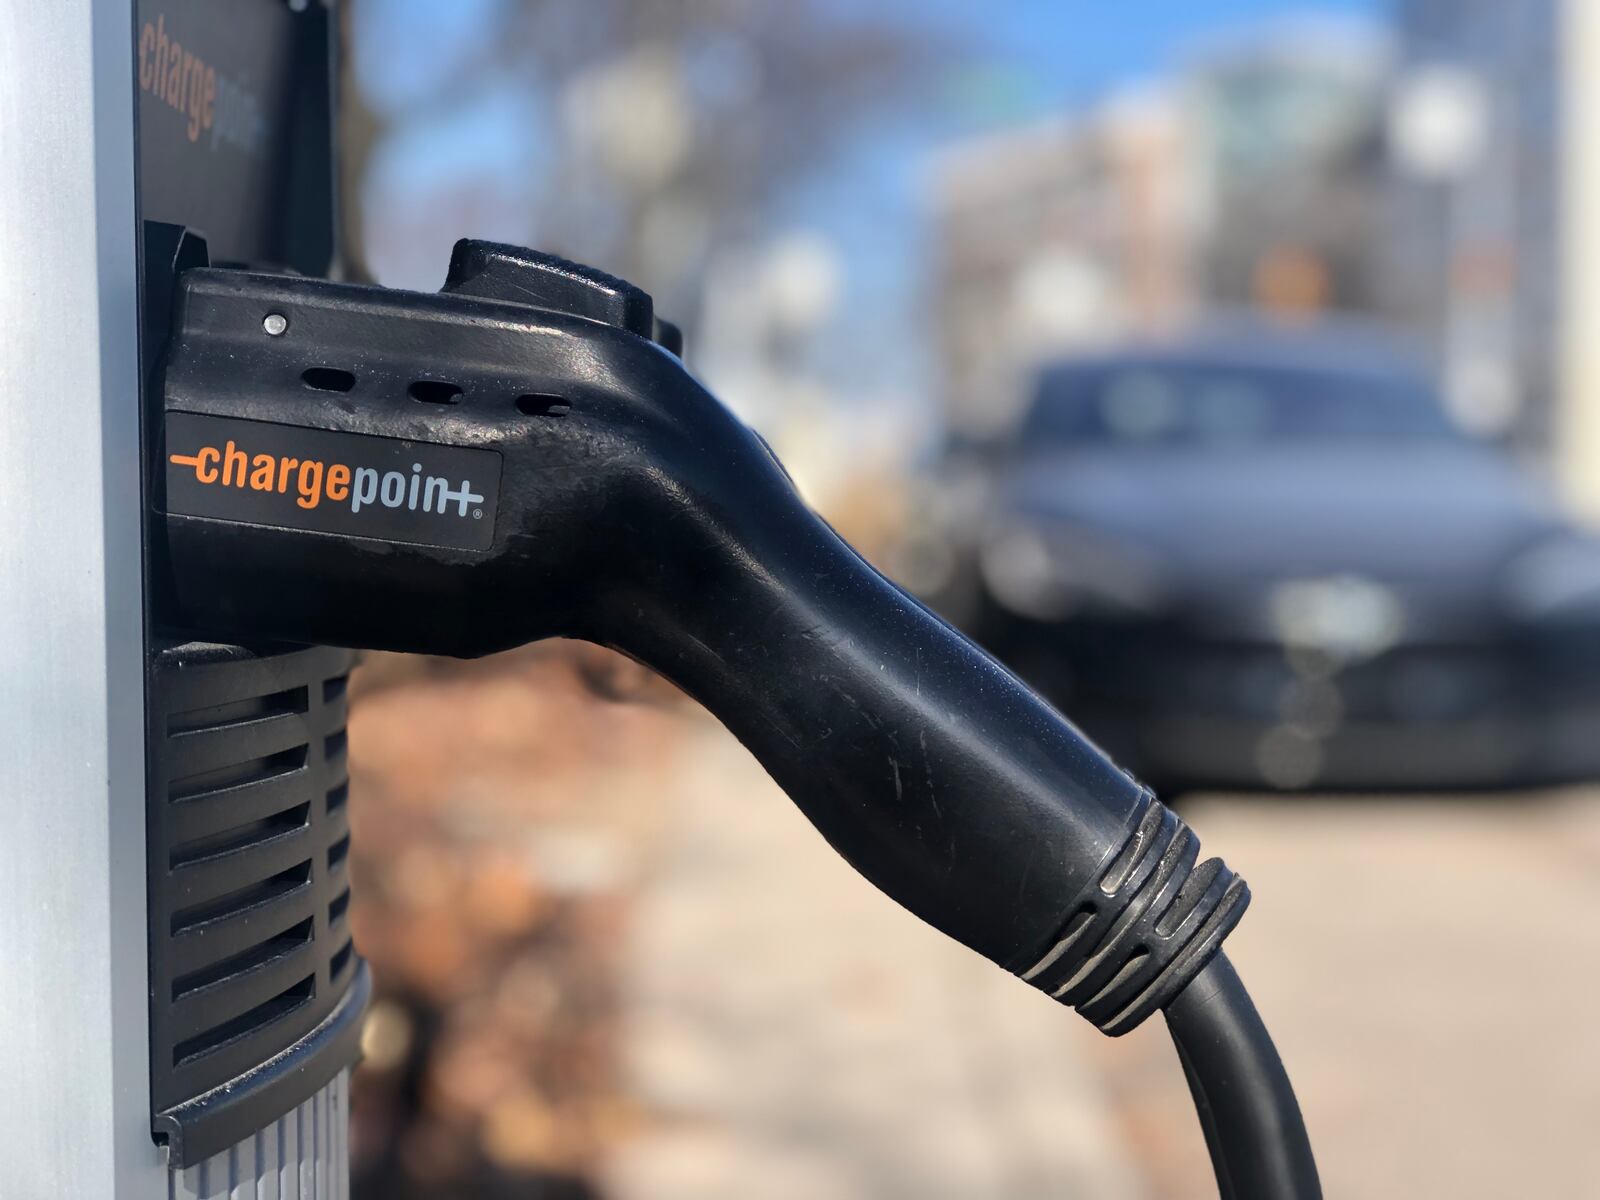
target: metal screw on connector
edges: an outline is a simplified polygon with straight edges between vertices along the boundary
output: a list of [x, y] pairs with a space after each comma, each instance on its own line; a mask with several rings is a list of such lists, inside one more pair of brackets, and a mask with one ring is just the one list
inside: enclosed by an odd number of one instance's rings
[[264, 331], [270, 336], [275, 337], [280, 336], [285, 333], [288, 327], [288, 320], [284, 315], [274, 312], [266, 315], [262, 323]]

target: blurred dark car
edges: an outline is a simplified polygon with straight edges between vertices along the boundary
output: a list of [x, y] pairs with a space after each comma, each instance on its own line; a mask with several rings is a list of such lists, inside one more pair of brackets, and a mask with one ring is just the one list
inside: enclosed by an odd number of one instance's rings
[[1381, 336], [1339, 328], [1287, 332], [1247, 327], [1048, 368], [1020, 433], [993, 461], [988, 506], [971, 546], [977, 592], [968, 630], [1060, 706], [1115, 757], [1160, 788], [1450, 789], [1556, 783], [1600, 777], [1600, 543], [1565, 521], [1549, 496], [1505, 455], [1455, 431], [1423, 373]]

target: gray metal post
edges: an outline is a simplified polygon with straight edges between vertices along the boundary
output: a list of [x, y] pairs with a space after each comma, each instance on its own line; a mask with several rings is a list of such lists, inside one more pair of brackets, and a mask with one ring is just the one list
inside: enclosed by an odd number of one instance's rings
[[0, 673], [0, 792], [6, 812], [0, 864], [0, 1119], [12, 1146], [0, 1183], [6, 1197], [135, 1200], [165, 1195], [165, 1172], [149, 1133], [146, 968], [141, 576], [131, 19], [126, 2], [54, 1], [7, 5], [0, 31], [0, 391]]

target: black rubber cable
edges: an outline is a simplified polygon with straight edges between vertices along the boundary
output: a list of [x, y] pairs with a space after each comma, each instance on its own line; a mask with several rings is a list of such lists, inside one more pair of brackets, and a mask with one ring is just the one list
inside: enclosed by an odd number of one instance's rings
[[1311, 1146], [1294, 1091], [1268, 1032], [1230, 961], [1220, 952], [1166, 1009], [1168, 1025], [1189, 1083], [1213, 1163], [1222, 1200], [1320, 1200], [1322, 1193]]

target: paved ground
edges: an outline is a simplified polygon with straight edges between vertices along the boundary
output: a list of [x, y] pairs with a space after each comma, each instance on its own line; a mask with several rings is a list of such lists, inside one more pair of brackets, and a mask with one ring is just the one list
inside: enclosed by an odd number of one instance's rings
[[[1189, 813], [1211, 847], [1238, 864], [1251, 880], [1256, 903], [1229, 945], [1289, 1064], [1303, 1098], [1329, 1197], [1448, 1197], [1454, 1200], [1503, 1200], [1508, 1197], [1600, 1197], [1600, 792], [1572, 792], [1548, 795], [1422, 801], [1196, 802]], [[1215, 1195], [1191, 1181], [1202, 1147], [1153, 1137], [1148, 1130], [1179, 1119], [1186, 1102], [1172, 1089], [1165, 1040], [1152, 1030], [1133, 1047], [1107, 1043], [1100, 1059], [1132, 1142], [1143, 1147], [1158, 1197]]]
[[708, 725], [698, 728], [691, 776], [671, 792], [684, 796], [636, 904], [625, 1015], [632, 1091], [648, 1115], [646, 1129], [613, 1164], [608, 1191], [619, 1200], [945, 1200], [1079, 1196], [1107, 1200], [1144, 1196], [1086, 1049], [1097, 1036], [1068, 1012], [903, 913], [846, 867], [738, 746]]
[[[1118, 1042], [1104, 1041], [1070, 1014], [903, 915], [840, 863], [737, 746], [706, 724], [682, 759], [689, 774], [661, 791], [680, 797], [637, 905], [626, 985], [627, 1070], [644, 1114], [640, 1132], [611, 1164], [608, 1186], [617, 1200], [857, 1200], [1083, 1197], [1087, 1200], [1213, 1196], [1198, 1135], [1164, 1031], [1155, 1023]], [[1309, 1113], [1330, 1197], [1600, 1197], [1600, 795], [1572, 794], [1487, 801], [1254, 802], [1204, 798], [1188, 806], [1195, 826], [1252, 880], [1257, 906], [1230, 945], [1289, 1061]]]

